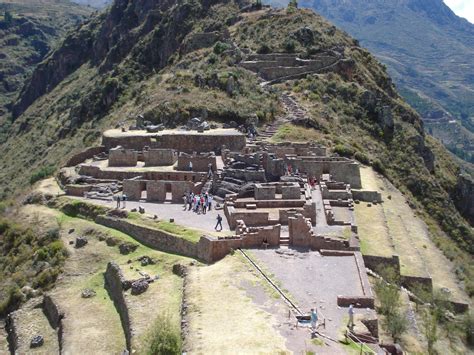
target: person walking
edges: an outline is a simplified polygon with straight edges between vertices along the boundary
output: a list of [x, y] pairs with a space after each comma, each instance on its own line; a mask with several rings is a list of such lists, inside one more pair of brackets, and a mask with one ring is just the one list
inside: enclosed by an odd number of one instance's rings
[[213, 175], [213, 168], [211, 163], [209, 164], [208, 165], [208, 179], [211, 179]]
[[189, 170], [189, 171], [193, 171], [193, 166], [192, 161], [189, 161], [189, 166], [188, 164]]
[[223, 227], [222, 226], [222, 218], [220, 214], [218, 214], [216, 220], [217, 218], [217, 223], [215, 227], [216, 232], [218, 230], [218, 226], [220, 227], [219, 231], [222, 231]]
[[125, 209], [126, 207], [127, 196], [126, 194], [122, 194], [122, 201], [123, 203], [122, 208]]
[[352, 304], [350, 304], [348, 311], [349, 317], [349, 321], [347, 326], [352, 330], [354, 326], [354, 309]]
[[207, 204], [207, 200], [205, 196], [203, 194], [201, 198], [202, 213], [205, 214], [206, 214]]
[[318, 317], [317, 310], [314, 308], [312, 308], [311, 311], [311, 328], [312, 334], [316, 333], [316, 332], [318, 325]]
[[189, 212], [192, 208], [193, 201], [194, 195], [192, 192], [188, 197], [188, 210]]
[[116, 209], [120, 209], [120, 204], [121, 206], [120, 200], [121, 202], [121, 198], [118, 194], [115, 198], [116, 200]]

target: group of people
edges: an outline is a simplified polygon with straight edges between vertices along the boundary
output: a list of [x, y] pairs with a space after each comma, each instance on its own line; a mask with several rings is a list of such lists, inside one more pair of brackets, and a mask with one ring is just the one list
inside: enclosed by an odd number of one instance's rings
[[198, 214], [204, 214], [212, 209], [213, 198], [210, 194], [206, 193], [202, 194], [194, 194], [193, 192], [187, 193], [183, 195], [183, 206], [184, 210], [192, 211]]

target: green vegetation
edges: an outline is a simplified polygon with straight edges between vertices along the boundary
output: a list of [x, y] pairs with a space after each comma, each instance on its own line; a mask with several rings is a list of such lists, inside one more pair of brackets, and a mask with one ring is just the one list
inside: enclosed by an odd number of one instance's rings
[[384, 321], [383, 323], [385, 328], [396, 342], [400, 340], [401, 335], [407, 330], [408, 325], [408, 321], [401, 308], [400, 292], [397, 285], [389, 284], [382, 280], [377, 280], [375, 286], [375, 291], [380, 304], [378, 312], [384, 316]]
[[77, 217], [87, 219], [94, 220], [97, 216], [106, 214], [110, 209], [105, 207], [83, 201], [72, 199], [65, 197], [61, 197], [53, 202], [53, 206], [50, 206], [58, 209], [68, 216], [73, 217]]
[[44, 178], [52, 176], [55, 171], [55, 167], [50, 165], [43, 167], [38, 170], [31, 175], [30, 180], [30, 184], [33, 184], [40, 180], [44, 179]]
[[59, 237], [59, 228], [51, 229], [44, 233], [26, 227], [20, 226], [9, 219], [0, 219], [0, 300], [0, 316], [4, 316], [9, 312], [13, 310], [29, 297], [28, 293], [24, 293], [20, 290], [25, 286], [37, 289], [47, 290], [54, 282], [62, 269], [67, 253]]
[[156, 319], [152, 330], [147, 340], [149, 347], [146, 352], [146, 354], [155, 355], [161, 354], [166, 355], [174, 355], [181, 354], [182, 341], [180, 329], [173, 321], [171, 316], [167, 314], [163, 314]]

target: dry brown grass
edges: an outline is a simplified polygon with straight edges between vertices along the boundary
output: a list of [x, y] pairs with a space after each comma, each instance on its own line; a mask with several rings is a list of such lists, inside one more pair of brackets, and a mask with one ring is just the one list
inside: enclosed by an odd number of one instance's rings
[[286, 351], [285, 340], [275, 328], [277, 322], [274, 316], [258, 307], [240, 286], [244, 282], [255, 284], [260, 281], [251, 272], [240, 256], [228, 256], [223, 260], [211, 266], [193, 268], [189, 276], [188, 292], [189, 314], [189, 334], [187, 341], [190, 352], [200, 354], [233, 354], [237, 353], [272, 354]]
[[389, 256], [393, 244], [393, 253], [398, 254], [400, 258], [402, 273], [406, 275], [423, 276], [428, 276], [432, 277], [435, 289], [445, 287], [451, 290], [454, 299], [468, 301], [468, 297], [460, 286], [454, 272], [453, 265], [436, 246], [430, 236], [428, 228], [421, 218], [411, 209], [402, 193], [398, 190], [387, 180], [374, 172], [371, 168], [363, 167], [361, 171], [362, 180], [364, 188], [382, 192], [383, 203], [369, 208], [362, 201], [355, 209], [357, 221], [359, 228], [363, 252], [369, 254]]

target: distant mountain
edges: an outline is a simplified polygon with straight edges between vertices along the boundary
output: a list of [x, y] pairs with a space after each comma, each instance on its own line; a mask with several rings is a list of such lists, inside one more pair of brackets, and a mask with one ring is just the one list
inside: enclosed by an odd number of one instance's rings
[[[474, 25], [454, 14], [442, 0], [299, 0], [300, 7], [312, 8], [360, 41], [362, 45], [371, 50], [384, 63], [405, 99], [425, 118], [439, 119], [444, 117], [447, 124], [451, 116], [461, 120], [463, 125], [471, 131], [465, 133], [472, 139], [470, 144], [458, 143], [468, 150], [474, 146], [473, 136], [474, 128]], [[287, 0], [267, 0], [271, 5], [286, 6]], [[456, 142], [456, 137], [442, 138], [446, 142]], [[453, 150], [454, 146], [447, 146]]]
[[72, 2], [83, 5], [88, 6], [90, 6], [99, 9], [103, 8], [110, 4], [113, 1], [111, 0], [71, 0]]
[[38, 63], [42, 61], [48, 53], [58, 45], [67, 32], [73, 29], [91, 15], [92, 9], [72, 3], [67, 0], [58, 1], [54, 0], [10, 0], [6, 2], [0, 2], [0, 143], [6, 139], [9, 122], [7, 118], [11, 101], [15, 100], [24, 83]]

